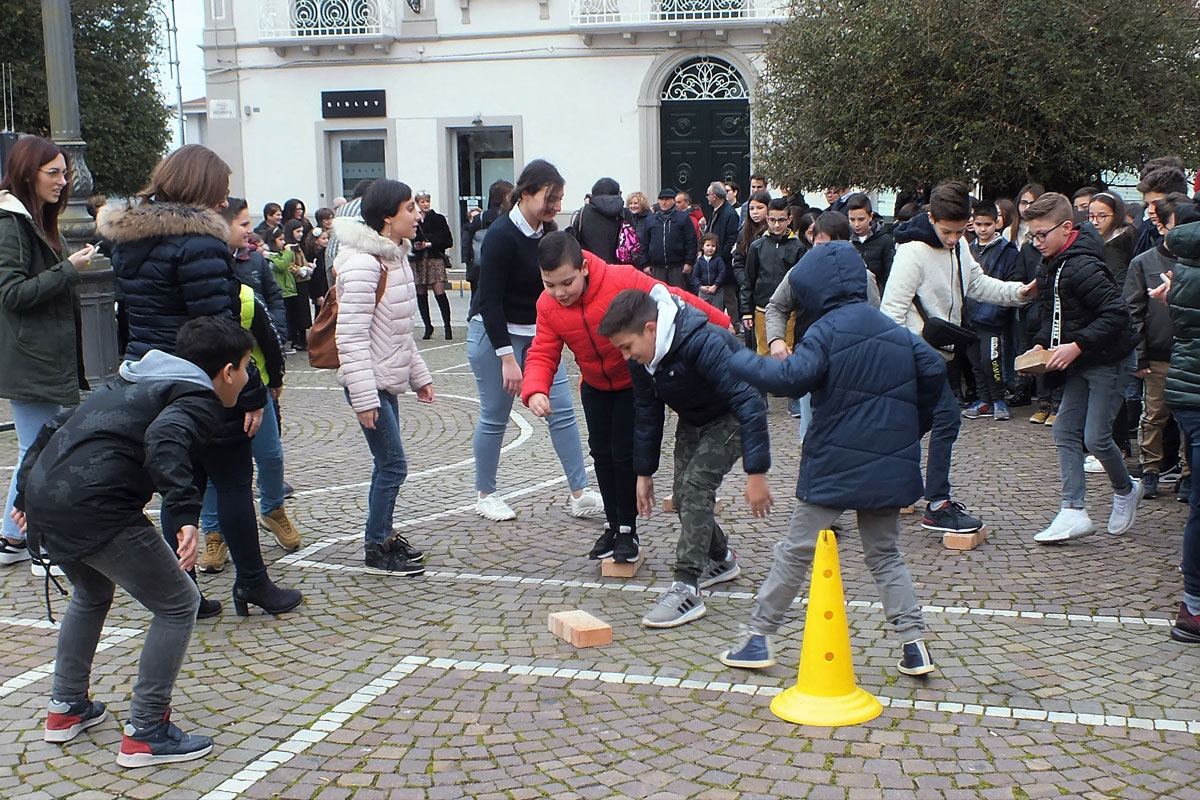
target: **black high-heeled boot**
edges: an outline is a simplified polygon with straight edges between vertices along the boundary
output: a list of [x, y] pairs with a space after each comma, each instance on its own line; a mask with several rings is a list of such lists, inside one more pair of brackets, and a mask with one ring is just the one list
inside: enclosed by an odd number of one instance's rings
[[435, 294], [435, 298], [439, 307], [444, 325], [446, 340], [452, 340], [451, 313], [449, 300], [445, 293], [439, 294]]
[[278, 615], [296, 608], [303, 600], [302, 593], [297, 590], [278, 587], [268, 578], [264, 578], [262, 582], [254, 585], [234, 584], [232, 592], [235, 612], [238, 617], [249, 616], [248, 605], [254, 605], [259, 607], [269, 614]]
[[430, 315], [430, 311], [427, 293], [419, 291], [416, 294], [417, 304], [420, 316], [424, 325], [424, 334], [422, 338], [428, 341], [432, 336], [434, 330], [431, 324]]

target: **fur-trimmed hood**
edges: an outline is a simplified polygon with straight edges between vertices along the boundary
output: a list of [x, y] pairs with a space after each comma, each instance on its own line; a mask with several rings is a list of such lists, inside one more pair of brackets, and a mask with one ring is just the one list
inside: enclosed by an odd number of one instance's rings
[[184, 235], [209, 235], [223, 242], [229, 239], [230, 225], [214, 210], [173, 203], [151, 203], [138, 206], [125, 211], [118, 211], [105, 215], [98, 220], [98, 234], [118, 245], [144, 239]]
[[410, 247], [408, 239], [398, 245], [370, 228], [366, 223], [359, 219], [348, 217], [334, 217], [333, 222], [333, 235], [337, 238], [338, 246], [337, 262], [349, 255], [349, 250], [368, 254], [389, 262], [397, 262], [408, 256]]

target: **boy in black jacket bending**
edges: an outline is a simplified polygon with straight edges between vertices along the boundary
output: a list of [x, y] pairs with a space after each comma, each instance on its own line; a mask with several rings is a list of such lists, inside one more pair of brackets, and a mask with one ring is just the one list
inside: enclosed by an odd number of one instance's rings
[[[107, 718], [105, 704], [88, 698], [90, 667], [117, 584], [154, 614], [146, 638], [117, 764], [127, 768], [200, 758], [212, 750], [212, 738], [185, 734], [170, 721], [170, 700], [194, 624], [200, 596], [187, 572], [196, 562], [201, 496], [191, 473], [194, 454], [220, 427], [223, 407], [232, 408], [248, 379], [246, 369], [254, 341], [231, 319], [202, 316], [180, 327], [174, 355], [151, 349], [140, 361], [122, 364], [119, 379], [96, 391], [75, 412], [66, 411], [46, 426], [25, 456], [19, 472], [13, 519], [65, 573], [74, 588], [58, 637], [54, 680], [44, 734], [45, 741], [64, 743]], [[178, 557], [143, 512], [155, 491], [163, 496], [163, 507], [178, 521]]]
[[1039, 544], [1058, 543], [1096, 532], [1086, 510], [1086, 478], [1083, 467], [1084, 447], [1102, 463], [1114, 491], [1107, 532], [1120, 535], [1131, 529], [1143, 492], [1140, 482], [1131, 478], [1119, 448], [1113, 441], [1112, 424], [1134, 371], [1134, 339], [1129, 311], [1105, 263], [1103, 245], [1097, 230], [1089, 221], [1075, 228], [1070, 200], [1059, 193], [1045, 193], [1022, 212], [1028, 227], [1028, 236], [1044, 258], [1038, 273], [1038, 301], [1047, 304], [1032, 352], [1049, 349], [1048, 372], [1062, 371], [1063, 396], [1053, 430], [1063, 484], [1061, 509], [1049, 526], [1033, 537]]
[[673, 628], [703, 616], [707, 612], [699, 590], [737, 577], [741, 569], [714, 515], [716, 490], [740, 456], [748, 474], [746, 498], [755, 516], [765, 516], [773, 502], [765, 476], [771, 462], [765, 400], [756, 390], [727, 371], [732, 334], [709, 324], [706, 315], [673, 297], [662, 285], [648, 293], [635, 289], [623, 290], [613, 299], [598, 329], [629, 361], [635, 401], [635, 434], [633, 466], [637, 476], [638, 513], [647, 518], [655, 502], [653, 475], [658, 470], [666, 405], [677, 413], [673, 500], [681, 523], [672, 585], [641, 622], [648, 628]]

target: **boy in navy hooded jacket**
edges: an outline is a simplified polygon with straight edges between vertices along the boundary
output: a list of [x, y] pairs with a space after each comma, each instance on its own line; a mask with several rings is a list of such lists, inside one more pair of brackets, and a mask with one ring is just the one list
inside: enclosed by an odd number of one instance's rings
[[922, 638], [924, 623], [908, 570], [899, 551], [899, 510], [921, 497], [920, 439], [929, 429], [946, 380], [943, 359], [926, 343], [867, 303], [867, 280], [861, 257], [851, 243], [838, 241], [813, 249], [788, 273], [794, 296], [806, 313], [817, 318], [786, 361], [757, 356], [746, 350], [735, 352], [727, 363], [734, 376], [763, 390], [791, 396], [812, 394], [813, 423], [806, 433], [796, 493], [797, 501], [786, 539], [776, 545], [773, 567], [758, 593], [750, 620], [731, 649], [718, 656], [725, 665], [759, 669], [775, 663], [769, 637], [778, 631], [810, 570], [818, 536], [847, 509], [856, 510], [865, 560], [876, 581], [886, 615], [903, 647], [902, 674], [926, 675], [935, 669]]

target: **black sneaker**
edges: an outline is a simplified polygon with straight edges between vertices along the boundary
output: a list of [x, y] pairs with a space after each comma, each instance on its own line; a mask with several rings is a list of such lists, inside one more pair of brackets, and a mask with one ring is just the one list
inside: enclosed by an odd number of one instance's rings
[[405, 576], [416, 576], [424, 573], [425, 567], [418, 562], [410, 560], [399, 553], [390, 551], [385, 549], [386, 542], [380, 545], [365, 545], [365, 559], [366, 571], [371, 574]]
[[72, 704], [51, 700], [48, 706], [48, 712], [44, 728], [44, 740], [48, 742], [61, 743], [69, 742], [85, 730], [103, 722], [107, 716], [106, 707], [102, 702], [86, 699]]
[[615, 562], [624, 563], [632, 563], [638, 561], [640, 550], [638, 535], [630, 530], [629, 526], [621, 526], [614, 540], [612, 556]]
[[421, 562], [425, 559], [425, 554], [417, 548], [413, 547], [409, 541], [401, 534], [393, 529], [392, 534], [382, 545], [385, 551], [399, 554], [410, 561], [417, 562]]
[[128, 768], [151, 766], [157, 764], [195, 760], [208, 754], [213, 748], [213, 741], [211, 737], [187, 735], [171, 722], [169, 710], [160, 722], [138, 730], [130, 723], [126, 723], [117, 762], [120, 766]]
[[30, 560], [31, 556], [29, 552], [25, 541], [14, 542], [10, 542], [6, 537], [0, 536], [0, 565], [10, 565]]
[[983, 525], [982, 521], [966, 513], [964, 504], [952, 501], [944, 503], [939, 509], [934, 509], [931, 504], [927, 506], [922, 525], [924, 529], [942, 532], [971, 533], [980, 529]]
[[898, 669], [902, 674], [914, 676], [923, 676], [932, 673], [936, 668], [930, 655], [928, 649], [923, 640], [919, 639], [914, 641], [903, 644], [902, 660], [898, 664]]
[[1189, 503], [1191, 487], [1191, 475], [1185, 477], [1181, 477], [1176, 484], [1176, 498], [1178, 502]]
[[588, 556], [589, 560], [600, 560], [613, 556], [614, 544], [616, 535], [612, 532], [608, 523], [606, 522], [602, 533], [596, 541]]
[[1155, 472], [1143, 472], [1141, 479], [1143, 487], [1143, 499], [1154, 499], [1158, 496], [1159, 475]]

